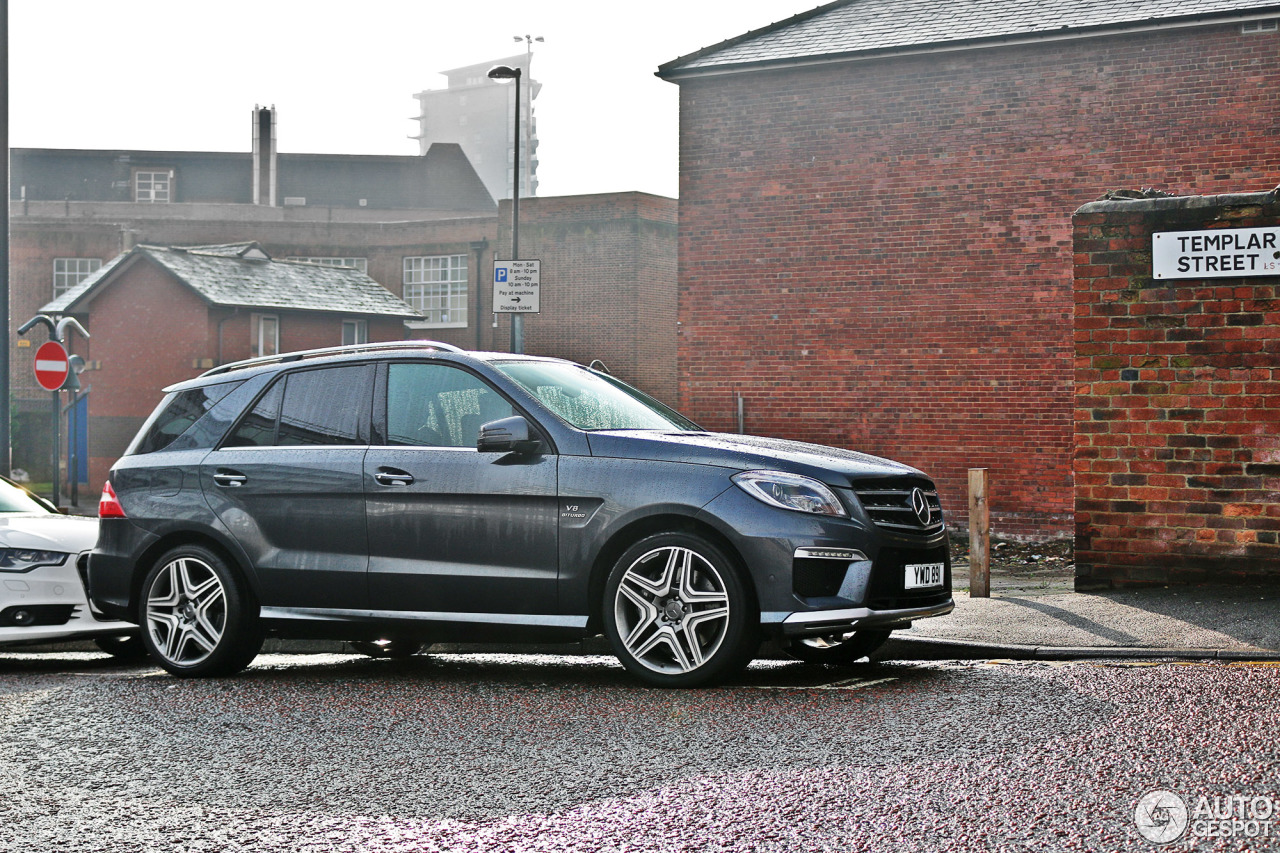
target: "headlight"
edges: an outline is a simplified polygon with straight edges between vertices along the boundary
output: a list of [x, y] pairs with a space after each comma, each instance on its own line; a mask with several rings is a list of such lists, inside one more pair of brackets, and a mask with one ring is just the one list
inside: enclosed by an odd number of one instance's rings
[[847, 517], [847, 513], [832, 490], [820, 481], [802, 475], [773, 471], [750, 471], [736, 474], [730, 477], [735, 484], [757, 499], [776, 507], [802, 512], [842, 517]]
[[24, 572], [38, 567], [62, 565], [69, 555], [63, 552], [10, 548], [0, 550], [0, 571], [17, 572]]

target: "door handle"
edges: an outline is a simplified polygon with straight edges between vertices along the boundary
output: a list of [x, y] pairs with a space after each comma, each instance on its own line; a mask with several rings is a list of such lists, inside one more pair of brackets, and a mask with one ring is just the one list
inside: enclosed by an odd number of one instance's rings
[[391, 486], [407, 486], [415, 483], [415, 478], [407, 472], [393, 468], [383, 467], [378, 469], [374, 476], [375, 481], [382, 485]]
[[225, 487], [238, 487], [247, 483], [248, 477], [236, 471], [225, 469], [220, 469], [214, 474], [213, 479], [217, 485]]

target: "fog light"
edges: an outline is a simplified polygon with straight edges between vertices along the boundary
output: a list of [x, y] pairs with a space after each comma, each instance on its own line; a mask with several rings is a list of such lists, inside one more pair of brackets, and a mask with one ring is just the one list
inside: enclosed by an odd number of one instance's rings
[[29, 610], [21, 609], [13, 612], [11, 617], [14, 624], [18, 626], [29, 626], [35, 623], [35, 615]]

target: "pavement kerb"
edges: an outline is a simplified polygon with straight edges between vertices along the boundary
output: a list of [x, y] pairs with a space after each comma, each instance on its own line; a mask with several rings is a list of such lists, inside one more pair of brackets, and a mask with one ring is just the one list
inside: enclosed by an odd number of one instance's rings
[[1155, 647], [1120, 647], [1116, 646], [1076, 647], [1037, 646], [1010, 644], [994, 644], [985, 642], [921, 637], [892, 637], [876, 658], [891, 659], [897, 656], [895, 646], [920, 647], [903, 651], [902, 657], [919, 657], [923, 652], [931, 659], [960, 659], [965, 660], [995, 658], [1019, 660], [1076, 660], [1118, 658], [1131, 659], [1218, 660], [1272, 662], [1280, 661], [1280, 653], [1265, 651]]

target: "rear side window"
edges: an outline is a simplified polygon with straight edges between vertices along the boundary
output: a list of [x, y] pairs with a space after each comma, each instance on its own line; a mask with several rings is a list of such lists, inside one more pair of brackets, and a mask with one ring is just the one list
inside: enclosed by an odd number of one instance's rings
[[287, 377], [276, 444], [284, 446], [327, 445], [360, 444], [359, 426], [366, 408], [363, 402], [371, 396], [370, 371], [363, 365], [293, 373]]
[[371, 392], [373, 371], [367, 364], [294, 372], [277, 380], [244, 417], [224, 446], [230, 447], [281, 446], [323, 446], [364, 444], [362, 425], [366, 419]]
[[284, 380], [276, 382], [245, 416], [225, 446], [237, 447], [272, 446], [275, 441], [275, 430]]
[[168, 447], [220, 401], [240, 385], [240, 380], [211, 385], [170, 394], [159, 408], [157, 414], [146, 427], [132, 451], [136, 454], [152, 453]]

